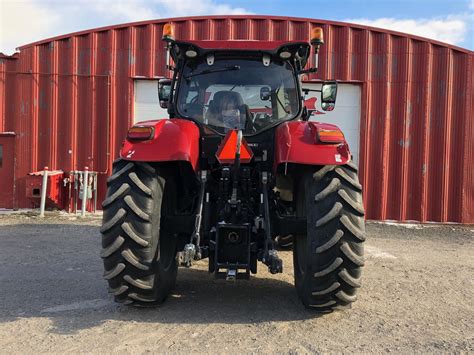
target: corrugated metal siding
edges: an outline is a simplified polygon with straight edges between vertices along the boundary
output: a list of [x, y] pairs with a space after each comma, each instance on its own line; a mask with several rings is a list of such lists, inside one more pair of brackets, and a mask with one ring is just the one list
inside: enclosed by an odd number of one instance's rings
[[[308, 40], [311, 27], [318, 25], [324, 27], [326, 42], [321, 51], [320, 72], [308, 78], [318, 80], [331, 79], [359, 83], [362, 87], [361, 147], [360, 165], [368, 219], [381, 219], [474, 223], [474, 176], [472, 166], [474, 162], [472, 113], [474, 102], [473, 83], [473, 52], [412, 36], [361, 26], [328, 21], [262, 16], [216, 17], [173, 19], [178, 39], [196, 39]], [[20, 178], [16, 205], [27, 206], [22, 183], [26, 174], [47, 165], [52, 169], [74, 170], [88, 166], [93, 170], [108, 172], [131, 120], [133, 109], [133, 77], [155, 77], [164, 75], [164, 46], [161, 40], [162, 25], [170, 20], [159, 20], [99, 29], [59, 37], [23, 47], [17, 60], [0, 58], [0, 131], [17, 131], [19, 156], [16, 176]]]
[[462, 173], [463, 174], [461, 187], [462, 191], [461, 194], [462, 216], [461, 221], [468, 223], [472, 223], [474, 220], [474, 171], [472, 163], [474, 160], [474, 122], [473, 118], [474, 114], [474, 55], [471, 53], [468, 59], [468, 69], [465, 77], [468, 83], [465, 95], [467, 103], [463, 104], [463, 116], [464, 132], [463, 143], [464, 151], [462, 156], [462, 160], [464, 163]]

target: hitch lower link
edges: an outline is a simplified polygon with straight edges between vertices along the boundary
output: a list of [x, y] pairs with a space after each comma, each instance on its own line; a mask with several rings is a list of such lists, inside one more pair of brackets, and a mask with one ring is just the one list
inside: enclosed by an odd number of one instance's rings
[[203, 170], [201, 173], [201, 184], [200, 188], [199, 201], [196, 214], [195, 227], [189, 243], [185, 245], [182, 253], [181, 264], [186, 267], [191, 267], [194, 260], [198, 260], [202, 259], [202, 254], [200, 246], [200, 232], [202, 220], [203, 208], [205, 193], [206, 184], [207, 178], [207, 171]]

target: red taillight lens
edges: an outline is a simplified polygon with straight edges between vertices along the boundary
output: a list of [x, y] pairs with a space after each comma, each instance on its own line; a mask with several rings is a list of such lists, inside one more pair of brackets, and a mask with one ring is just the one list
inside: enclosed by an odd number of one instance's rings
[[317, 131], [319, 141], [325, 143], [340, 143], [344, 142], [345, 139], [343, 133], [339, 130], [334, 130], [322, 129], [320, 127]]
[[140, 141], [149, 140], [153, 138], [154, 132], [154, 128], [152, 127], [135, 126], [130, 128], [127, 135], [127, 139], [131, 141]]

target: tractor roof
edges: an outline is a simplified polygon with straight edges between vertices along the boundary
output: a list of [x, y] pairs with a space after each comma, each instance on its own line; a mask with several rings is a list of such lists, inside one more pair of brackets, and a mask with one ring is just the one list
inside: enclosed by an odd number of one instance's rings
[[276, 51], [282, 47], [300, 45], [304, 45], [308, 46], [310, 45], [306, 42], [270, 41], [246, 40], [197, 40], [193, 41], [177, 41], [177, 43], [190, 44], [205, 50], [238, 50], [261, 51], [265, 51], [272, 52]]
[[289, 52], [293, 55], [297, 54], [304, 66], [310, 53], [310, 43], [302, 41], [289, 42], [287, 41], [269, 41], [247, 40], [206, 40], [184, 41], [178, 40], [172, 42], [171, 50], [172, 56], [176, 59], [191, 49], [197, 52], [197, 56], [201, 57], [210, 53], [214, 54], [233, 55], [245, 54], [246, 55], [261, 55], [263, 52], [272, 56], [279, 56], [283, 52]]

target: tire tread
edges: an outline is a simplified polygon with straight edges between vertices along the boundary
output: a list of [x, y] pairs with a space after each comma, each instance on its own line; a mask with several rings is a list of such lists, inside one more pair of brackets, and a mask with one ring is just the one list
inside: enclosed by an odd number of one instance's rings
[[104, 263], [104, 277], [108, 282], [108, 292], [114, 296], [116, 302], [124, 304], [141, 305], [145, 304], [149, 306], [161, 303], [170, 292], [176, 279], [177, 265], [176, 258], [171, 258], [169, 269], [161, 265], [161, 257], [160, 240], [165, 234], [160, 231], [161, 209], [165, 185], [165, 179], [159, 175], [159, 171], [147, 163], [137, 163], [119, 159], [114, 162], [112, 175], [108, 180], [108, 188], [107, 195], [103, 203], [104, 212], [102, 226], [100, 230], [102, 234], [102, 250], [100, 254]]
[[[357, 167], [352, 163], [340, 166], [324, 166], [314, 173], [305, 175], [301, 185], [304, 189], [299, 198], [304, 201], [306, 219], [308, 224], [305, 246], [302, 250], [297, 244], [294, 249], [296, 286], [301, 300], [305, 306], [324, 312], [348, 307], [357, 299], [356, 292], [361, 285], [361, 268], [364, 264], [363, 245], [365, 238], [364, 211], [362, 200], [362, 189], [357, 176]], [[297, 271], [296, 265], [303, 265], [304, 271]], [[305, 262], [299, 262], [300, 258], [304, 258]], [[298, 244], [298, 235], [294, 242]]]

